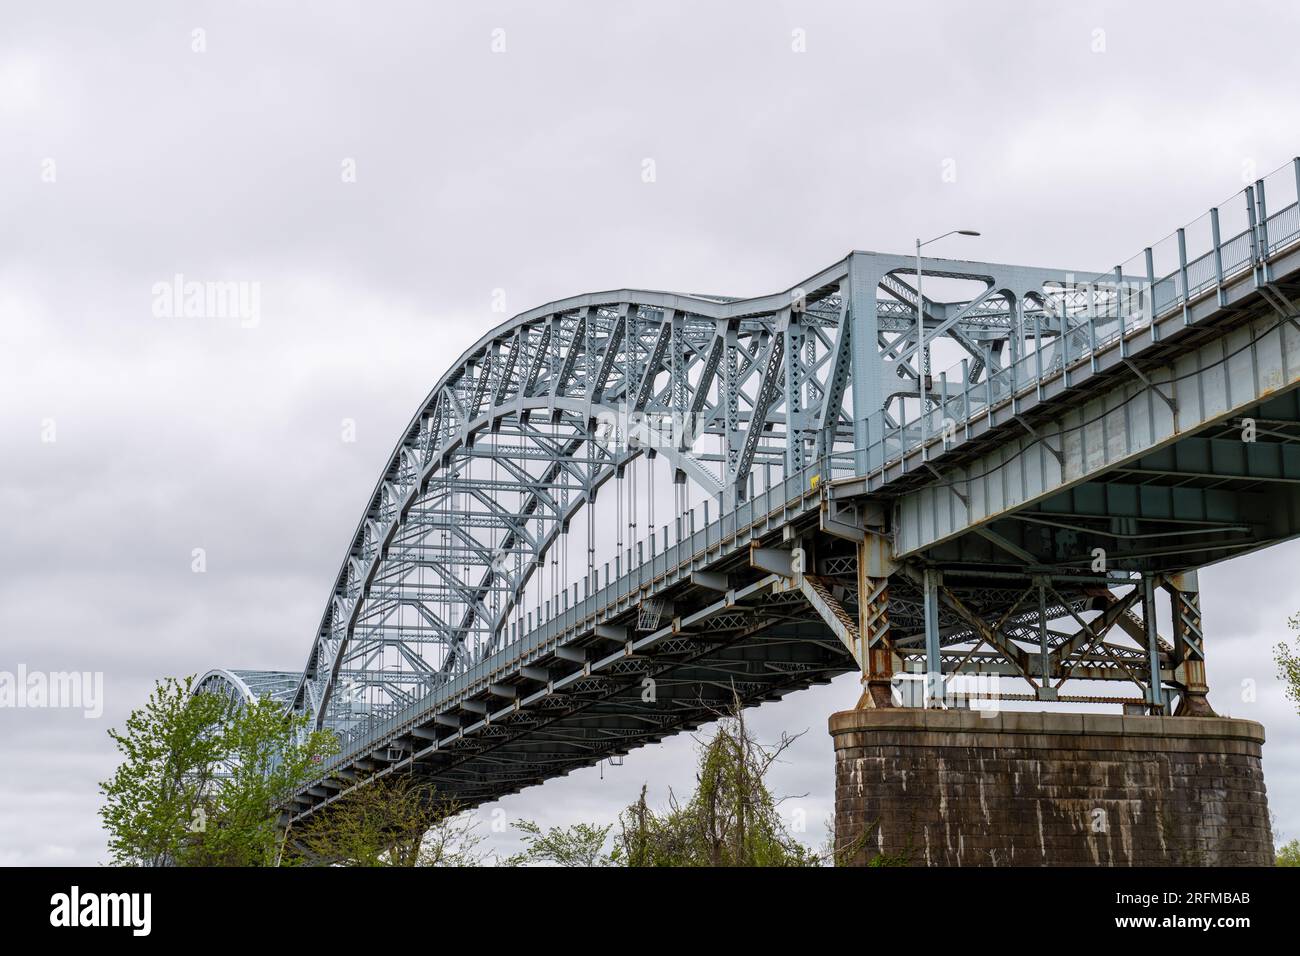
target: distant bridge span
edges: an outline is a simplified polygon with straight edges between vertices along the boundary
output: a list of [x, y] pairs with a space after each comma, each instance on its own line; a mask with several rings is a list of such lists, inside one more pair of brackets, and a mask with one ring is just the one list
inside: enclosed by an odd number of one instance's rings
[[[209, 671], [199, 685], [247, 701], [266, 694], [340, 736], [341, 751], [296, 798], [295, 814], [313, 813], [373, 774], [413, 771], [469, 804], [481, 803], [712, 720], [735, 694], [751, 705], [855, 669], [864, 677], [863, 707], [932, 702], [972, 675], [996, 683], [1002, 699], [1110, 703], [1146, 713], [1208, 713], [1196, 568], [1290, 538], [1300, 531], [1300, 212], [1298, 159], [1132, 260], [1103, 273], [924, 258], [919, 324], [916, 258], [857, 251], [795, 287], [755, 300], [623, 290], [572, 297], [522, 314], [486, 334], [442, 376], [401, 436], [359, 520], [302, 671]], [[919, 699], [890, 692], [906, 671], [930, 674]], [[1172, 612], [1163, 632], [1155, 614], [1155, 593], [1167, 592]]]

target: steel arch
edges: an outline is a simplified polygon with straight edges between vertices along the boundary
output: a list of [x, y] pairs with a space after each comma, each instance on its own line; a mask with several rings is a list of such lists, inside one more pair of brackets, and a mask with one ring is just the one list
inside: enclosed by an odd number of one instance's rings
[[215, 693], [225, 697], [237, 705], [246, 706], [266, 696], [286, 707], [291, 704], [300, 675], [296, 672], [272, 671], [233, 670], [218, 667], [203, 674], [194, 686], [194, 693]]
[[[741, 496], [755, 460], [784, 461], [789, 443], [811, 444], [811, 430], [786, 429], [782, 378], [789, 368], [811, 397], [823, 392], [815, 346], [788, 361], [781, 359], [791, 326], [833, 347], [838, 314], [815, 307], [840, 291], [833, 276], [810, 299], [802, 291], [769, 297], [767, 301], [731, 301], [629, 290], [570, 299], [516, 317], [480, 339], [437, 383], [394, 450], [356, 530], [297, 690], [293, 706], [310, 710], [315, 724], [346, 732], [359, 716], [375, 716], [374, 688], [381, 688], [390, 699], [379, 703], [407, 703], [502, 643], [502, 633], [530, 577], [575, 514], [629, 462], [648, 452], [670, 462], [677, 480], [692, 482], [712, 497]], [[402, 624], [407, 636], [385, 634], [381, 627], [406, 603], [399, 586], [420, 566], [442, 582], [432, 591], [453, 614], [440, 615], [427, 602], [413, 602], [422, 624]], [[699, 419], [702, 435], [713, 435], [714, 450], [650, 435], [654, 416]], [[365, 667], [383, 650], [394, 647], [410, 665], [399, 679]], [[506, 480], [469, 486], [461, 477], [477, 457], [509, 474]], [[350, 683], [347, 699], [330, 706], [343, 673], [356, 682], [360, 670], [361, 694], [368, 697], [357, 709], [357, 683]], [[453, 519], [422, 524], [442, 532], [442, 540], [431, 545], [420, 530], [421, 522], [441, 513]], [[612, 442], [597, 433], [599, 423], [613, 423], [616, 433]], [[544, 468], [529, 470], [518, 456], [542, 460]], [[501, 557], [514, 555], [514, 574]], [[501, 436], [518, 444], [500, 450]], [[427, 644], [441, 645], [431, 661]], [[455, 575], [456, 564], [476, 572]], [[514, 495], [510, 508], [500, 497]]]
[[[768, 296], [744, 299], [624, 289], [567, 298], [517, 315], [483, 336], [441, 377], [402, 433], [355, 529], [290, 704], [348, 739], [369, 723], [412, 703], [511, 640], [523, 629], [522, 596], [576, 515], [595, 501], [599, 488], [641, 457], [664, 456], [676, 483], [689, 483], [716, 501], [719, 514], [753, 495], [755, 471], [777, 480], [799, 473], [812, 461], [842, 457], [849, 468], [868, 442], [887, 433], [905, 437], [909, 390], [885, 387], [886, 372], [917, 382], [931, 355], [916, 350], [916, 294], [907, 277], [916, 264], [908, 257], [855, 252], [798, 285]], [[982, 281], [986, 290], [966, 303], [924, 302], [924, 319], [934, 340], [949, 338], [973, 357], [971, 380], [999, 365], [1003, 345], [1031, 308], [1044, 335], [1056, 335], [1064, 309], [1066, 271], [925, 259], [926, 275]], [[657, 423], [672, 422], [667, 441]], [[594, 587], [592, 567], [580, 580]]]

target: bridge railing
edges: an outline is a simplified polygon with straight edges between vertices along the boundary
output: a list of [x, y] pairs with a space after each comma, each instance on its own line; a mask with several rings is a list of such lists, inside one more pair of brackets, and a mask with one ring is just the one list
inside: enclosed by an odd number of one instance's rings
[[[1232, 196], [1197, 219], [1104, 274], [1078, 277], [1062, 285], [1059, 298], [1013, 331], [1019, 356], [1002, 368], [988, 368], [981, 381], [969, 382], [970, 360], [965, 359], [936, 376], [926, 398], [925, 433], [932, 441], [1014, 396], [1021, 395], [1084, 360], [1253, 269], [1265, 269], [1270, 258], [1300, 241], [1300, 161], [1298, 157]], [[869, 469], [897, 459], [920, 444], [922, 433], [920, 418], [871, 431], [881, 436], [867, 452]]]
[[748, 545], [751, 534], [771, 521], [785, 522], [792, 508], [801, 511], [820, 507], [817, 485], [833, 477], [837, 467], [852, 469], [852, 452], [839, 452], [830, 460], [819, 461], [784, 479], [695, 528], [689, 520], [682, 524], [682, 535], [670, 544], [662, 534], [653, 534], [625, 549], [620, 556], [592, 574], [598, 586], [587, 583], [581, 599], [571, 599], [571, 586], [525, 615], [526, 626], [503, 630], [505, 643], [449, 680], [429, 687], [426, 693], [406, 706], [389, 708], [349, 722], [330, 725], [340, 739], [340, 753], [327, 764], [326, 771], [364, 755], [376, 745], [456, 701], [460, 697], [504, 677], [529, 660], [591, 626], [612, 609], [622, 611], [688, 576], [699, 564]]

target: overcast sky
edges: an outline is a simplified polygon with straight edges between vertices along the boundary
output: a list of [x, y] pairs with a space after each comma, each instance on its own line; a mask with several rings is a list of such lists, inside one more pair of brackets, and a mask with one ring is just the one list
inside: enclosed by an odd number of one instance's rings
[[[365, 499], [409, 416], [456, 355], [503, 317], [491, 309], [499, 288], [511, 314], [568, 294], [625, 286], [750, 296], [784, 289], [856, 248], [906, 253], [915, 237], [966, 226], [985, 234], [934, 253], [1096, 271], [1119, 263], [1300, 151], [1295, 4], [797, 3], [33, 3], [0, 2], [0, 669], [103, 671], [106, 701], [100, 720], [60, 710], [0, 710], [0, 864], [92, 863], [106, 858], [95, 786], [115, 765], [107, 730], [143, 701], [155, 677], [223, 666], [300, 669]], [[1300, 837], [1300, 721], [1277, 685], [1269, 652], [1300, 603], [1293, 586], [1300, 547], [1288, 544], [1202, 573], [1213, 706], [1266, 723], [1265, 774], [1279, 830]], [[653, 802], [691, 784], [690, 738], [683, 737], [507, 799], [499, 808], [546, 824], [609, 819], [648, 781]], [[763, 735], [808, 729], [775, 778], [819, 839], [833, 799], [828, 714], [854, 705], [859, 690], [851, 676], [758, 710]], [[175, 276], [259, 283], [259, 321], [157, 317], [151, 289]], [[193, 548], [206, 549], [207, 573], [191, 572]], [[356, 442], [341, 441], [341, 420], [356, 420]], [[1242, 700], [1242, 680], [1257, 681], [1257, 700]], [[655, 161], [656, 182], [643, 182], [643, 160]]]

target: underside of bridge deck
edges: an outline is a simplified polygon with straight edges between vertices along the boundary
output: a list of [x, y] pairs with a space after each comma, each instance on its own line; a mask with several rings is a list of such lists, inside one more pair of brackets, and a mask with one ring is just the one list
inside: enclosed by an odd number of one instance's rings
[[[435, 783], [438, 792], [471, 806], [609, 759], [683, 731], [690, 731], [729, 712], [737, 701], [746, 707], [777, 700], [790, 692], [823, 683], [853, 667], [852, 661], [826, 629], [790, 603], [777, 601], [751, 612], [722, 616], [708, 631], [665, 640], [650, 651], [632, 655], [549, 696], [541, 705], [505, 717], [461, 745], [428, 752], [410, 762], [411, 771]], [[397, 748], [418, 748], [428, 740], [414, 736], [394, 741]]]
[[[845, 581], [843, 602], [856, 608], [858, 633], [866, 636], [866, 650], [859, 655], [871, 691], [863, 704], [897, 705], [896, 670], [928, 673], [925, 695], [951, 698], [954, 675], [991, 674], [1023, 678], [1027, 691], [1001, 695], [1002, 699], [1119, 703], [1146, 713], [1209, 714], [1197, 569], [1295, 537], [1300, 531], [1300, 448], [1293, 443], [1300, 430], [1296, 392], [1264, 402], [1257, 410], [1047, 498], [1032, 507], [1006, 515], [898, 563], [868, 554], [864, 582], [855, 590]], [[1116, 696], [1116, 690], [1062, 693], [1066, 681], [1121, 681], [1139, 696]], [[1243, 421], [1270, 432], [1253, 443], [1242, 443]], [[859, 606], [860, 593], [869, 594], [869, 606]]]

